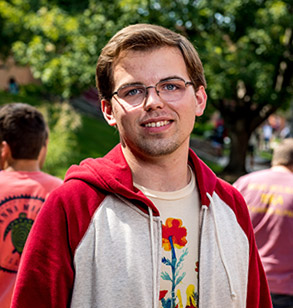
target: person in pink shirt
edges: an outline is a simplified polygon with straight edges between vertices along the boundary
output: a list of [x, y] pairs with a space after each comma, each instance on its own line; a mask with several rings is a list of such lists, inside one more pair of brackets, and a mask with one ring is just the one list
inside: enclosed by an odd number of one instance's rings
[[289, 138], [284, 140], [275, 148], [272, 159], [272, 167], [268, 169], [254, 172], [241, 177], [233, 184], [243, 195], [247, 203], [255, 233], [256, 241], [259, 251], [266, 273], [272, 298], [274, 308], [293, 308], [293, 236], [292, 238], [293, 231], [293, 138]]
[[51, 175], [45, 173], [40, 170], [45, 160], [48, 140], [48, 135], [47, 126], [41, 113], [35, 108], [29, 105], [21, 103], [4, 104], [0, 109], [0, 169], [3, 169], [0, 173], [0, 283], [0, 308], [6, 308], [10, 307], [11, 299], [21, 255], [29, 232], [36, 217], [49, 193], [58, 186], [62, 185], [62, 180]]

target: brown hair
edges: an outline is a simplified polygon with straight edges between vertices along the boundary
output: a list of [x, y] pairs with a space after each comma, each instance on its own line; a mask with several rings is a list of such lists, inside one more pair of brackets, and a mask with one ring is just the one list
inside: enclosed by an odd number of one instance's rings
[[6, 141], [11, 150], [11, 154], [14, 159], [37, 159], [43, 145], [45, 144], [48, 137], [48, 129], [42, 114], [34, 107], [30, 105], [22, 103], [12, 103], [1, 106], [0, 110], [0, 142]]
[[181, 52], [185, 62], [189, 76], [196, 90], [202, 85], [206, 88], [206, 81], [202, 64], [197, 52], [191, 43], [183, 36], [170, 30], [160, 26], [148, 24], [136, 24], [124, 28], [113, 36], [103, 49], [98, 60], [96, 70], [96, 83], [100, 99], [110, 100], [112, 92], [114, 91], [113, 68], [122, 51], [135, 50], [142, 51], [155, 49], [167, 46], [178, 48]]
[[286, 138], [288, 139], [284, 139], [274, 150], [271, 164], [273, 165], [271, 166], [281, 165], [289, 167], [289, 166], [293, 166], [293, 138]]

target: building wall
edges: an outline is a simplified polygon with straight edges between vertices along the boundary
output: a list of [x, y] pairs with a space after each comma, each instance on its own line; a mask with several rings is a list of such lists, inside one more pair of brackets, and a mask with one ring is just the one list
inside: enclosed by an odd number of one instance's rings
[[8, 87], [9, 80], [12, 76], [20, 86], [21, 85], [22, 85], [34, 83], [36, 84], [40, 83], [39, 81], [34, 78], [31, 71], [29, 67], [21, 66], [17, 65], [12, 57], [9, 57], [4, 63], [1, 59], [0, 62], [0, 90], [6, 90]]

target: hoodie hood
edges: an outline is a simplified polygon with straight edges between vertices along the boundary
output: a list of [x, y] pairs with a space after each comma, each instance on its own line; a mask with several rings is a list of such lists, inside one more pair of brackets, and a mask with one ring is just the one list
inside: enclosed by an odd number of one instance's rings
[[[128, 199], [136, 199], [145, 202], [146, 199], [142, 193], [137, 189], [133, 185], [132, 173], [122, 152], [121, 144], [117, 144], [105, 157], [95, 159], [91, 158], [86, 159], [79, 164], [81, 165], [74, 165], [69, 168], [65, 176], [64, 182], [72, 180], [80, 180], [107, 192], [119, 195]], [[208, 206], [210, 202], [207, 193], [212, 194], [215, 188], [217, 180], [216, 176], [196, 155], [192, 150], [190, 150], [189, 157], [189, 163], [194, 170], [201, 199], [201, 203]], [[150, 201], [149, 205], [156, 213], [157, 211]]]
[[69, 168], [65, 176], [64, 182], [74, 179], [77, 180], [81, 180], [89, 184], [107, 192], [117, 194], [121, 194], [122, 196], [129, 197], [133, 194], [134, 189], [131, 171], [124, 157], [120, 144], [118, 144], [104, 157], [94, 159], [90, 158], [84, 160], [78, 165], [74, 165]]

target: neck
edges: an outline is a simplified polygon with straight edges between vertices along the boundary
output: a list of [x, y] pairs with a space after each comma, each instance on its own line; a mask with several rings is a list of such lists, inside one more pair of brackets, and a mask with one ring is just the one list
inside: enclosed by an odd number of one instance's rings
[[140, 157], [122, 148], [123, 152], [132, 172], [133, 182], [150, 189], [158, 191], [175, 191], [187, 186], [191, 179], [191, 175], [188, 166], [188, 151], [186, 151], [180, 155], [177, 153], [156, 157]]
[[275, 165], [277, 166], [272, 166], [271, 169], [273, 171], [288, 173], [290, 172], [293, 173], [293, 166]]
[[31, 172], [40, 171], [39, 164], [38, 160], [22, 159], [17, 159], [10, 162], [10, 164], [3, 170], [8, 171], [24, 171]]

